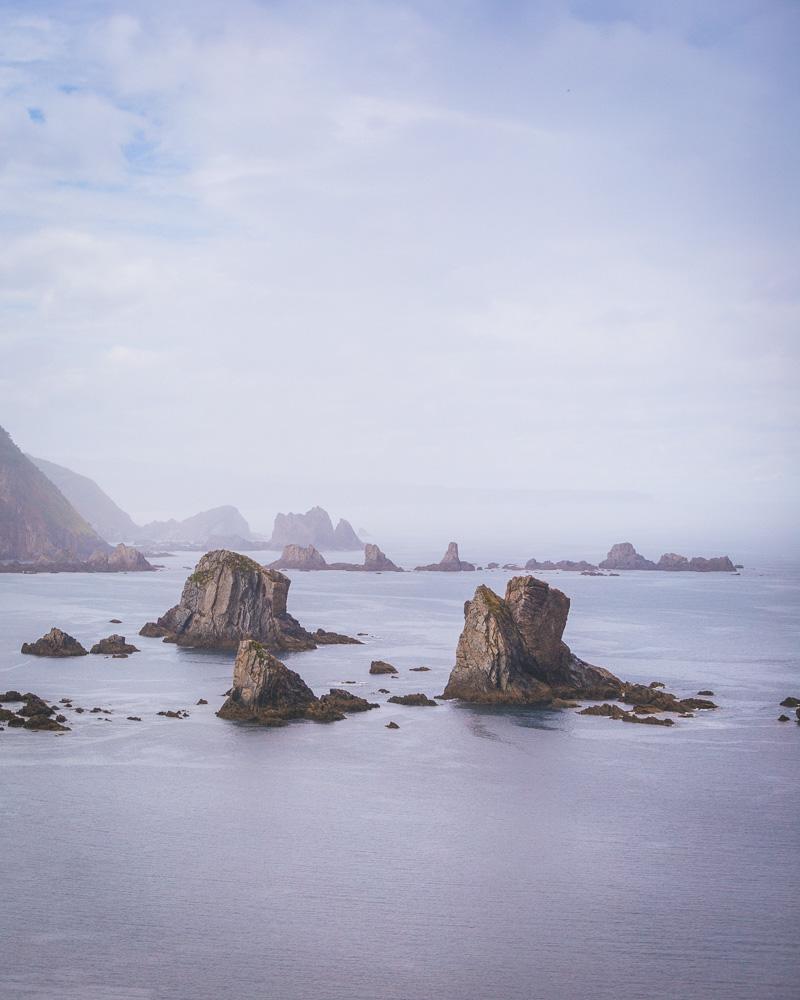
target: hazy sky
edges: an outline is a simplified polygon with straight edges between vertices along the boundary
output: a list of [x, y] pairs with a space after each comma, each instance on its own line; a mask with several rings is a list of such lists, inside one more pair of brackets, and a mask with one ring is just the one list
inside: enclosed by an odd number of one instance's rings
[[237, 503], [256, 528], [268, 528], [275, 511], [322, 503], [384, 535], [412, 531], [479, 533], [527, 531], [541, 557], [557, 555], [545, 542], [626, 537], [717, 542], [798, 538], [798, 236], [800, 4], [789, 0], [335, 2], [2, 2], [0, 6], [0, 421], [24, 449], [93, 476], [135, 517], [186, 515], [221, 502]]

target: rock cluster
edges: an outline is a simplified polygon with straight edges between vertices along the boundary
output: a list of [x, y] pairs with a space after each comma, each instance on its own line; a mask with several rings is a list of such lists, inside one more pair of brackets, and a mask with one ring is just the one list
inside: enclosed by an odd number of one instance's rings
[[93, 645], [90, 649], [90, 653], [95, 654], [102, 654], [116, 656], [125, 656], [140, 651], [137, 647], [126, 642], [126, 637], [115, 633], [108, 636]]
[[456, 542], [450, 542], [445, 554], [439, 563], [430, 564], [416, 567], [416, 571], [448, 572], [471, 571], [475, 570], [474, 564], [460, 560], [458, 546]]
[[276, 514], [272, 536], [266, 544], [266, 548], [282, 550], [286, 545], [293, 544], [301, 546], [313, 545], [320, 549], [335, 550], [354, 550], [362, 548], [364, 543], [359, 539], [349, 522], [341, 518], [335, 528], [328, 513], [322, 507], [316, 506], [304, 513]]
[[619, 697], [623, 689], [623, 682], [607, 670], [588, 664], [573, 654], [562, 639], [570, 604], [569, 598], [560, 591], [531, 576], [512, 578], [507, 585], [505, 597], [501, 598], [485, 585], [478, 587], [472, 600], [465, 603], [465, 624], [458, 643], [456, 661], [444, 693], [445, 697], [474, 702], [517, 704], [547, 704], [554, 698], [586, 697], [591, 698]]
[[[63, 724], [66, 720], [65, 716], [57, 713], [57, 709], [32, 692], [22, 694], [18, 691], [10, 690], [0, 694], [0, 723], [5, 723], [11, 728], [23, 728], [36, 731], [55, 731], [60, 732], [69, 731], [69, 727]], [[2, 706], [6, 702], [23, 702], [22, 707], [13, 711]]]
[[318, 698], [298, 674], [272, 655], [261, 643], [248, 638], [240, 643], [234, 665], [233, 682], [229, 696], [217, 715], [224, 719], [259, 723], [268, 726], [284, 725], [290, 720], [303, 718], [321, 722], [339, 721], [349, 712], [365, 711], [378, 706], [340, 689], [331, 689], [329, 694]]
[[376, 544], [365, 545], [365, 558], [363, 564], [334, 562], [329, 564], [314, 545], [303, 546], [292, 544], [285, 546], [279, 559], [270, 564], [270, 568], [279, 569], [308, 570], [339, 570], [361, 572], [403, 572], [403, 570], [386, 557]]
[[674, 552], [664, 553], [656, 564], [640, 555], [630, 542], [614, 544], [607, 556], [599, 565], [600, 569], [630, 570], [690, 571], [695, 572], [736, 572], [737, 568], [728, 556], [721, 556], [709, 558], [699, 557], [690, 558]]
[[277, 570], [261, 566], [250, 558], [227, 550], [215, 550], [204, 555], [185, 583], [179, 604], [170, 609], [154, 623], [147, 623], [138, 634], [149, 637], [158, 636], [183, 646], [236, 650], [243, 639], [254, 639], [272, 651], [316, 649], [316, 639], [287, 612], [287, 602], [290, 580]]
[[560, 560], [556, 562], [549, 560], [540, 562], [533, 558], [525, 563], [524, 569], [528, 571], [536, 570], [541, 571], [545, 571], [558, 570], [576, 572], [591, 573], [597, 571], [598, 567], [584, 560], [577, 561], [567, 560]]
[[21, 653], [36, 656], [62, 658], [87, 655], [87, 650], [75, 638], [54, 626], [50, 631], [33, 643], [22, 643]]

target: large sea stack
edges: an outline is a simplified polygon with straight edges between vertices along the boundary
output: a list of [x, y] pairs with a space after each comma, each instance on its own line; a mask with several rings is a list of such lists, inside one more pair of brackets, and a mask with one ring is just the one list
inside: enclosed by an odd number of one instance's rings
[[532, 576], [511, 578], [502, 599], [484, 584], [478, 587], [472, 600], [465, 603], [465, 624], [457, 646], [456, 661], [443, 696], [471, 702], [518, 704], [547, 704], [555, 698], [618, 698], [624, 690], [623, 682], [607, 670], [587, 663], [574, 655], [562, 639], [570, 605], [569, 597]]
[[245, 640], [239, 645], [234, 666], [232, 689], [227, 699], [217, 714], [224, 719], [257, 723], [270, 726], [281, 725], [292, 719], [303, 718], [321, 722], [339, 721], [348, 713], [380, 707], [340, 689], [331, 689], [329, 694], [318, 698], [298, 674], [272, 655], [262, 644], [253, 640]]
[[475, 567], [473, 564], [460, 560], [458, 546], [457, 542], [450, 542], [446, 552], [440, 562], [416, 567], [416, 571], [447, 572], [474, 571]]
[[657, 568], [655, 563], [640, 555], [630, 542], [615, 543], [608, 553], [607, 558], [599, 563], [599, 569], [620, 570], [653, 570]]
[[276, 515], [271, 539], [266, 544], [266, 548], [282, 550], [286, 545], [294, 544], [301, 546], [312, 545], [319, 549], [332, 550], [356, 550], [362, 548], [364, 543], [358, 538], [349, 522], [341, 518], [335, 528], [328, 513], [322, 507], [316, 506], [303, 513], [280, 513]]
[[146, 624], [139, 634], [149, 636], [160, 635], [183, 646], [223, 649], [235, 649], [243, 639], [254, 639], [271, 651], [314, 649], [316, 645], [314, 638], [287, 611], [287, 598], [291, 581], [279, 571], [261, 566], [250, 558], [228, 550], [215, 550], [204, 555], [186, 581], [179, 604], [169, 610], [154, 623]]

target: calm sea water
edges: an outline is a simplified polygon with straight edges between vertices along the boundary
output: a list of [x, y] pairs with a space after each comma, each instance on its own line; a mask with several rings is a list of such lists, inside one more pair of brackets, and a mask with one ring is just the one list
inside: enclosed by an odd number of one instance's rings
[[[158, 575], [0, 577], [0, 685], [114, 709], [109, 723], [89, 714], [75, 717], [68, 735], [0, 732], [2, 878], [0, 991], [4, 997], [70, 1000], [265, 1000], [604, 1000], [662, 997], [735, 1000], [795, 998], [800, 983], [797, 784], [800, 726], [777, 723], [780, 699], [800, 692], [800, 572], [753, 567], [740, 576], [637, 573], [610, 579], [541, 573], [573, 598], [567, 638], [575, 652], [632, 680], [661, 680], [681, 695], [711, 687], [722, 709], [663, 730], [563, 712], [490, 710], [447, 704], [431, 710], [390, 706], [329, 726], [302, 722], [274, 731], [225, 723], [214, 716], [230, 683], [232, 658], [135, 638], [142, 651], [128, 659], [38, 660], [18, 654], [19, 645], [57, 624], [88, 644], [116, 629], [129, 636], [176, 601], [194, 555], [177, 554]], [[502, 591], [508, 572], [476, 574], [294, 574], [289, 608], [306, 626], [369, 633], [362, 647], [328, 647], [286, 658], [317, 692], [352, 679], [351, 691], [384, 701], [377, 688], [438, 694], [452, 664], [465, 601], [482, 578]], [[366, 673], [373, 657], [394, 662], [401, 674], [387, 683]], [[160, 719], [157, 710], [187, 707], [189, 720]]]

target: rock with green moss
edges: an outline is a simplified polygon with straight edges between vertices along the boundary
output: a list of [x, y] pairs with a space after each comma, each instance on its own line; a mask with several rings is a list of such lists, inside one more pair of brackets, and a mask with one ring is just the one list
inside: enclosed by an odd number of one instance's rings
[[316, 648], [315, 639], [286, 611], [290, 580], [278, 571], [260, 565], [249, 557], [227, 550], [215, 550], [204, 555], [185, 583], [179, 604], [169, 610], [154, 623], [147, 623], [140, 634], [151, 635], [162, 633], [165, 640], [185, 646], [219, 649], [237, 649], [243, 639], [254, 639], [271, 651], [296, 651]]

